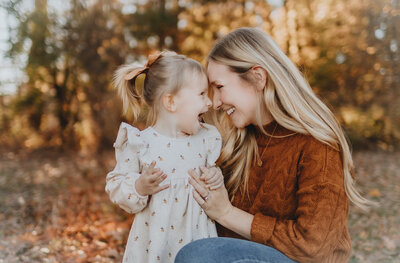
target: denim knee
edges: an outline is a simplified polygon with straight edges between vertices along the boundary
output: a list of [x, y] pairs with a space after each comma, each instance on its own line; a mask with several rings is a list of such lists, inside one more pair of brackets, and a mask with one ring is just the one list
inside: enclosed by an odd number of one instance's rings
[[184, 246], [178, 253], [175, 259], [174, 263], [205, 263], [203, 262], [212, 263], [217, 263], [218, 257], [218, 252], [213, 245], [217, 238], [206, 238], [204, 239], [196, 240]]

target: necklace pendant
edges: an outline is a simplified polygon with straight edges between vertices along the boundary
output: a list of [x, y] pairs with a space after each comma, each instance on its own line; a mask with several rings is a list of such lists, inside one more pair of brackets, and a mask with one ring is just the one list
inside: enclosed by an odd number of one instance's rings
[[261, 167], [263, 163], [260, 159], [257, 161], [257, 165], [260, 167]]

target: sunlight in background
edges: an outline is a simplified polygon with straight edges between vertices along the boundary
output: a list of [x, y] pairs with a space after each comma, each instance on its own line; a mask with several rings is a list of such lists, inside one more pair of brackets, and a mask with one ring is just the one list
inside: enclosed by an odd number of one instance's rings
[[[26, 63], [27, 57], [26, 55], [22, 55], [18, 58], [11, 59], [6, 57], [6, 53], [9, 48], [8, 39], [10, 35], [9, 26], [16, 26], [16, 20], [8, 15], [4, 9], [0, 9], [0, 20], [5, 22], [0, 24], [0, 94], [14, 94], [17, 90], [17, 86], [23, 82], [27, 81], [25, 73], [22, 69]], [[68, 8], [68, 1], [64, 1], [60, 6], [60, 1], [52, 0], [48, 0], [48, 7], [60, 13]], [[119, 0], [123, 5], [122, 13], [127, 14], [134, 14], [137, 10], [136, 5], [131, 2], [133, 1], [125, 0]], [[34, 6], [34, 1], [22, 1], [22, 10], [33, 10]], [[281, 7], [283, 4], [284, 0], [266, 0], [270, 5], [276, 8]], [[182, 29], [186, 27], [186, 21], [181, 19], [178, 23], [178, 28]], [[251, 9], [254, 7], [254, 3], [249, 0], [246, 4], [246, 9]], [[186, 5], [185, 1], [180, 0], [178, 5], [183, 6]], [[26, 52], [30, 47], [29, 43], [25, 44]], [[259, 24], [263, 23], [261, 17], [255, 17], [259, 20]], [[147, 2], [142, 0], [138, 4]]]
[[[10, 36], [9, 27], [16, 27], [18, 22], [16, 21], [14, 17], [7, 15], [6, 11], [2, 8], [0, 8], [0, 21], [4, 22], [0, 24], [0, 95], [5, 94], [14, 94], [17, 90], [18, 85], [28, 80], [26, 75], [23, 70], [28, 58], [26, 54], [20, 56], [12, 59], [6, 57], [6, 53], [10, 47], [8, 40]], [[62, 22], [62, 13], [69, 8], [69, 1], [63, 1], [61, 5], [59, 0], [48, 0], [47, 3], [50, 10], [59, 14], [59, 21]], [[24, 13], [32, 11], [34, 8], [35, 0], [29, 1], [22, 1], [21, 10]], [[25, 51], [28, 51], [30, 47], [30, 42], [26, 41], [24, 44]], [[4, 0], [0, 2], [2, 4]]]

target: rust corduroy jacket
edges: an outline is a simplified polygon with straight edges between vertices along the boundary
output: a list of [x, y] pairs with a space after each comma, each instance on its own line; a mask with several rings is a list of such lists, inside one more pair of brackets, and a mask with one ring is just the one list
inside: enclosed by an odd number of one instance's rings
[[[263, 167], [254, 166], [251, 170], [249, 181], [249, 199], [246, 195], [243, 199], [239, 190], [235, 195], [233, 205], [255, 216], [251, 226], [251, 240], [277, 249], [294, 260], [300, 262], [347, 262], [351, 251], [351, 242], [347, 227], [347, 222], [349, 203], [344, 187], [344, 178], [341, 158], [339, 152], [310, 136], [296, 134], [283, 138], [271, 138], [268, 146], [262, 157]], [[268, 133], [272, 133], [276, 125], [275, 135], [287, 135], [293, 133], [273, 122], [265, 127]], [[260, 155], [264, 150], [269, 140], [269, 136], [258, 134], [257, 139]], [[240, 236], [218, 224], [218, 236], [242, 238]]]

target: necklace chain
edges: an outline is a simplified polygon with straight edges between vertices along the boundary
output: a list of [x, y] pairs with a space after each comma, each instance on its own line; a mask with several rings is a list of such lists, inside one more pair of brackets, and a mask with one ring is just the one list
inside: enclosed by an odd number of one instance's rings
[[257, 162], [257, 164], [260, 168], [263, 165], [262, 158], [265, 152], [268, 147], [271, 140], [274, 135], [275, 131], [277, 127], [277, 123], [276, 123], [273, 131], [269, 138], [269, 139], [262, 153]]

